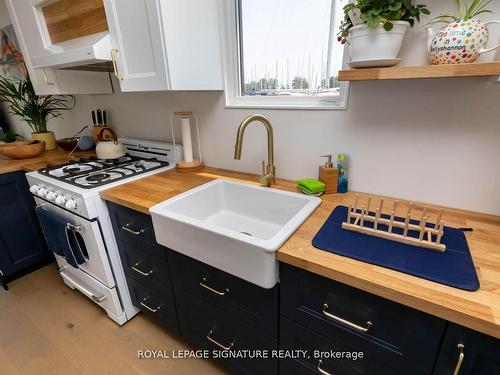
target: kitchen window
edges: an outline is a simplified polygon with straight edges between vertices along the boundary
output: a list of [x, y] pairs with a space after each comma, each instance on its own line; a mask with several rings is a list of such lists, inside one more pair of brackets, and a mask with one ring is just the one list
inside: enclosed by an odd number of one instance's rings
[[348, 84], [338, 81], [338, 73], [344, 66], [347, 49], [337, 41], [337, 31], [343, 16], [342, 7], [348, 0], [224, 0], [221, 9], [223, 43], [226, 103], [226, 107], [261, 108], [346, 109]]

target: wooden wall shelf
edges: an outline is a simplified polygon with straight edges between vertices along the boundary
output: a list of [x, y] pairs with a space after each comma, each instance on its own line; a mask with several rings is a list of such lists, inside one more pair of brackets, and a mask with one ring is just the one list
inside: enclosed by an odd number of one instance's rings
[[356, 81], [379, 80], [421, 79], [428, 78], [466, 77], [491, 76], [500, 76], [500, 61], [494, 61], [492, 62], [483, 62], [467, 64], [447, 65], [411, 66], [382, 68], [353, 69], [339, 71], [339, 81]]

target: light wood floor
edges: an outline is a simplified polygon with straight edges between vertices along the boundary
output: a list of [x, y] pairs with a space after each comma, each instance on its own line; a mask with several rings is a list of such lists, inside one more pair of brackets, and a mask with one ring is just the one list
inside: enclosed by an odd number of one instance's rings
[[210, 361], [189, 359], [137, 359], [137, 349], [167, 350], [188, 349], [188, 345], [162, 327], [141, 315], [137, 316], [121, 327], [108, 318], [104, 311], [90, 301], [80, 293], [67, 287], [59, 276], [55, 265], [50, 265], [9, 284], [9, 291], [0, 290], [0, 374], [4, 375], [87, 374], [91, 375], [112, 374], [126, 375], [130, 374], [221, 375], [229, 374]]

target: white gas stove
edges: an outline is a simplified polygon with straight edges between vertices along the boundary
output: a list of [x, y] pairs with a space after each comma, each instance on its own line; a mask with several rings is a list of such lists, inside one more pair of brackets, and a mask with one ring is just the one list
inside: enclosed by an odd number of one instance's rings
[[[170, 169], [175, 168], [176, 156], [182, 154], [182, 146], [159, 142], [127, 138], [120, 140], [127, 149], [127, 155], [119, 159], [105, 160], [90, 158], [53, 167], [44, 168], [26, 175], [37, 204], [37, 213], [49, 247], [54, 253], [59, 266], [59, 271], [65, 283], [72, 288], [80, 290], [86, 296], [106, 310], [108, 316], [121, 325], [134, 316], [139, 310], [132, 305], [106, 204], [100, 197], [99, 192], [105, 189]], [[51, 234], [59, 230], [63, 231], [63, 240], [58, 242]]]

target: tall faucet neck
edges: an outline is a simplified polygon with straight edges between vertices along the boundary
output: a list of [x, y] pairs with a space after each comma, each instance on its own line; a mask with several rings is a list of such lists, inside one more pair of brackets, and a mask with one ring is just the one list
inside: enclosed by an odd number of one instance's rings
[[268, 165], [274, 165], [274, 140], [273, 129], [271, 124], [269, 120], [263, 115], [255, 114], [256, 115], [251, 115], [244, 119], [240, 125], [237, 132], [237, 136], [235, 148], [235, 152], [234, 159], [240, 160], [241, 158], [242, 146], [244, 134], [246, 129], [249, 124], [256, 121], [261, 123], [265, 127], [267, 132], [268, 150]]
[[243, 139], [246, 128], [249, 124], [256, 121], [261, 123], [265, 127], [267, 132], [268, 154], [268, 162], [264, 178], [266, 182], [266, 186], [270, 186], [274, 184], [275, 177], [274, 154], [274, 138], [273, 129], [271, 124], [269, 120], [263, 115], [256, 114], [249, 116], [243, 120], [238, 129], [237, 134], [234, 157], [235, 159], [240, 160], [241, 156]]

